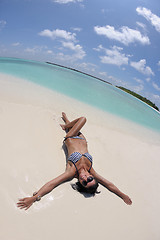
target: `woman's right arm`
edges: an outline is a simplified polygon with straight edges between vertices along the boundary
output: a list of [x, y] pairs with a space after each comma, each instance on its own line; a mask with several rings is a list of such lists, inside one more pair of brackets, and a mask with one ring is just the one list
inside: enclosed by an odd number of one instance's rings
[[69, 171], [65, 171], [65, 172], [54, 179], [48, 182], [43, 186], [39, 189], [39, 190], [34, 196], [21, 199], [19, 199], [19, 203], [18, 201], [17, 206], [21, 209], [25, 208], [23, 209], [27, 210], [36, 200], [37, 202], [38, 198], [40, 198], [52, 191], [55, 188], [61, 184], [72, 179], [73, 178], [73, 174]]

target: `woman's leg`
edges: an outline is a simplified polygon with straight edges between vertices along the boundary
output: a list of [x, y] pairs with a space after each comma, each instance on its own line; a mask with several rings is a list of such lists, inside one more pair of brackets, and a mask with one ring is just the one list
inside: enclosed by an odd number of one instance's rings
[[66, 117], [66, 113], [62, 112], [62, 118], [65, 123], [66, 124], [70, 123], [70, 122], [67, 116]]
[[86, 121], [86, 118], [85, 117], [81, 117], [72, 121], [72, 122], [69, 121], [65, 113], [62, 113], [63, 120], [64, 120], [66, 124], [65, 125], [61, 125], [62, 129], [64, 130], [69, 129], [68, 133], [67, 133], [66, 137], [72, 136], [76, 136], [84, 125], [85, 125]]
[[69, 120], [68, 118], [64, 112], [62, 112], [62, 118], [65, 123], [66, 124], [60, 124], [60, 125], [65, 132], [68, 133], [70, 129], [71, 128], [66, 129], [68, 128], [65, 128], [65, 125], [71, 122]]
[[73, 136], [77, 136], [81, 129], [85, 124], [86, 123], [86, 119], [85, 117], [81, 117], [77, 119], [76, 119], [71, 122], [67, 124], [66, 125], [67, 128], [70, 128], [69, 132], [67, 133], [66, 137]]

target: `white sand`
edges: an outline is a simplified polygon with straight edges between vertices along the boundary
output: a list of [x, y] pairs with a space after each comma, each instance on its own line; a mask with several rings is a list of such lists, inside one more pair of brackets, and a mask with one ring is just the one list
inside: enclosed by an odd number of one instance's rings
[[[160, 212], [160, 176], [159, 172], [160, 166], [160, 136], [142, 127], [98, 110], [67, 97], [34, 84], [8, 75], [0, 74], [0, 144], [1, 148], [0, 155], [0, 186], [1, 196], [0, 200], [1, 216], [0, 227], [1, 225], [0, 239], [7, 240], [66, 239], [106, 239], [115, 240], [119, 239], [140, 240], [160, 240], [159, 216]], [[70, 119], [84, 115], [89, 119], [83, 131], [89, 141], [89, 150], [94, 158], [94, 168], [102, 175], [112, 182], [133, 199], [133, 206], [128, 206], [119, 198], [104, 188], [100, 186], [101, 193], [92, 198], [86, 198], [72, 189], [69, 182], [64, 184], [54, 190], [40, 201], [35, 203], [27, 212], [16, 207], [17, 198], [29, 196], [45, 183], [64, 171], [65, 167], [65, 155], [62, 149], [62, 142], [64, 133], [59, 126], [62, 111], [66, 112]]]

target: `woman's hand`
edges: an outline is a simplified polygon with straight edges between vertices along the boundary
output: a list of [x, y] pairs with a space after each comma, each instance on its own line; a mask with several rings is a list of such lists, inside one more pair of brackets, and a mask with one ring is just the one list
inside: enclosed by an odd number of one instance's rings
[[26, 210], [31, 207], [32, 204], [34, 203], [35, 199], [34, 197], [25, 197], [27, 198], [19, 199], [19, 203], [18, 201], [17, 206], [18, 207], [21, 209], [25, 209]]
[[127, 205], [131, 205], [132, 204], [132, 200], [128, 197], [130, 196], [125, 195], [123, 198], [123, 200]]

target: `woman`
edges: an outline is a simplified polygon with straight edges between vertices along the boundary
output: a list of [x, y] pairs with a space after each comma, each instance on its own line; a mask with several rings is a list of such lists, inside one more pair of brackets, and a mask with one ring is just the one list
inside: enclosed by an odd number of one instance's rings
[[87, 142], [85, 136], [80, 132], [81, 128], [85, 125], [86, 121], [86, 117], [81, 117], [70, 122], [67, 117], [63, 111], [62, 118], [65, 124], [61, 124], [62, 129], [67, 133], [65, 139], [64, 137], [64, 142], [67, 148], [68, 152], [68, 156], [66, 168], [65, 172], [59, 176], [44, 185], [39, 191], [34, 193], [32, 197], [28, 197], [26, 198], [20, 199], [17, 205], [20, 209], [24, 209], [27, 210], [35, 201], [39, 201], [42, 197], [64, 182], [72, 180], [73, 178], [77, 178], [78, 182], [76, 185], [77, 190], [81, 192], [87, 192], [92, 194], [96, 193], [97, 189], [99, 183], [118, 196], [123, 199], [126, 204], [131, 205], [132, 203], [131, 199], [126, 195], [119, 190], [115, 185], [107, 180], [101, 176], [93, 169], [92, 164], [92, 156], [88, 152], [87, 146]]

